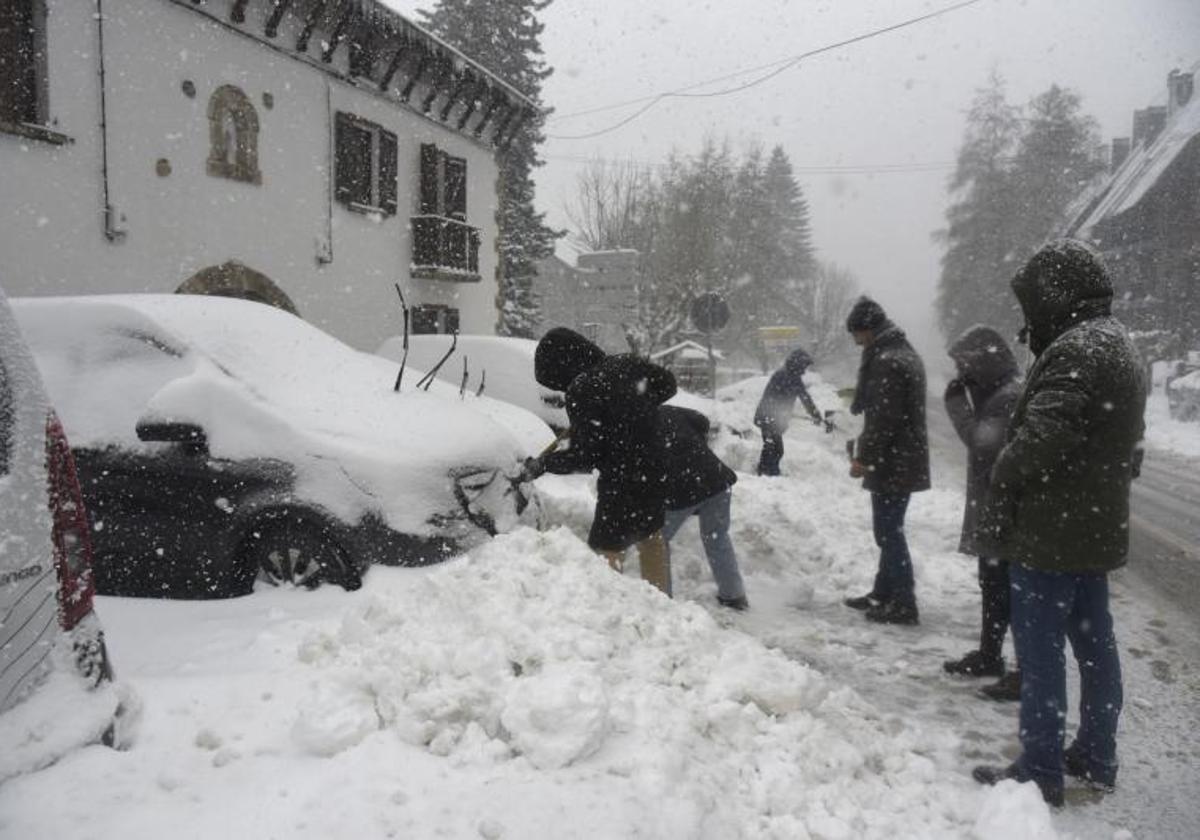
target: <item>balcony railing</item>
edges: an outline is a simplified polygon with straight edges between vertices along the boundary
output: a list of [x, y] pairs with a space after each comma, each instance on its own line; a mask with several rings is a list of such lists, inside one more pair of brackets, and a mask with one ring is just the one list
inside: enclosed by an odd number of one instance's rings
[[441, 216], [429, 215], [412, 216], [413, 246], [412, 272], [414, 276], [428, 278], [467, 281], [480, 279], [479, 270], [479, 250], [481, 238], [479, 229], [457, 220]]

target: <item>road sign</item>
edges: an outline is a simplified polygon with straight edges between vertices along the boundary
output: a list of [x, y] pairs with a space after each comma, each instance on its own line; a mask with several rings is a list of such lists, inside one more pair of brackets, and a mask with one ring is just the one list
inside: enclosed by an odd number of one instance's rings
[[730, 310], [728, 305], [720, 295], [711, 291], [700, 295], [693, 300], [690, 313], [693, 325], [702, 332], [709, 333], [720, 331], [728, 323], [730, 316]]

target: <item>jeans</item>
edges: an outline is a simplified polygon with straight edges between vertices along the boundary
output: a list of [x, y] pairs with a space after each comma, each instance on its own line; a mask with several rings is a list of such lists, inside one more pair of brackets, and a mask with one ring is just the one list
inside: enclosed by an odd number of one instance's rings
[[784, 453], [783, 438], [781, 433], [765, 429], [761, 430], [763, 445], [757, 470], [757, 474], [761, 476], [780, 476], [780, 463]]
[[979, 649], [985, 658], [995, 660], [1001, 657], [1004, 638], [1009, 625], [1010, 609], [1010, 592], [1009, 565], [1007, 561], [996, 558], [978, 557], [978, 576], [981, 593], [981, 628]]
[[669, 542], [692, 514], [698, 514], [702, 542], [713, 576], [718, 588], [718, 597], [725, 599], [737, 599], [745, 596], [744, 586], [729, 533], [732, 490], [726, 489], [693, 506], [666, 511], [663, 532], [664, 536]]
[[902, 606], [916, 606], [915, 591], [912, 563], [904, 532], [904, 520], [911, 494], [886, 494], [871, 492], [874, 538], [880, 552], [879, 566], [872, 593], [877, 600], [896, 603]]
[[1037, 571], [1013, 562], [1010, 566], [1012, 630], [1022, 673], [1020, 720], [1021, 756], [1017, 763], [1023, 774], [1041, 783], [1061, 786], [1063, 777], [1063, 740], [1065, 735], [1067, 703], [1064, 637], [1069, 640], [1079, 669], [1081, 682], [1080, 725], [1072, 748], [1084, 761], [1093, 780], [1113, 785], [1117, 770], [1116, 731], [1123, 700], [1120, 663], [1109, 606], [1108, 580], [1105, 574], [1074, 574]]

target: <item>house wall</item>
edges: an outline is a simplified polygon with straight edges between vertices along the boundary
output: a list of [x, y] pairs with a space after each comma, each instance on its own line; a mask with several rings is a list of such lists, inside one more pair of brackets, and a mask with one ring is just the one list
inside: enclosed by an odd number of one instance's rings
[[613, 251], [580, 254], [578, 267], [573, 267], [554, 256], [540, 263], [535, 288], [542, 304], [542, 321], [539, 336], [555, 326], [567, 326], [587, 336], [608, 352], [628, 352], [623, 325], [636, 321], [637, 311], [636, 270], [638, 255], [636, 251]]
[[[288, 54], [300, 25], [289, 17], [270, 45], [227, 26], [229, 1], [213, 0], [201, 7], [211, 18], [185, 4], [162, 0], [103, 0], [103, 30], [107, 137], [108, 203], [116, 209], [112, 225], [123, 234], [114, 242], [105, 236], [99, 34], [92, 1], [48, 0], [49, 127], [72, 138], [65, 146], [0, 132], [0, 284], [12, 295], [173, 291], [198, 270], [235, 260], [267, 276], [290, 297], [303, 317], [351, 344], [370, 351], [401, 328], [394, 281], [404, 286], [409, 304], [438, 303], [459, 307], [463, 333], [491, 334], [496, 323], [496, 164], [490, 148], [373, 93], [372, 82], [353, 84]], [[479, 283], [411, 279], [409, 217], [418, 213], [419, 144], [430, 143], [468, 161], [468, 223], [481, 229]], [[390, 218], [355, 213], [332, 200], [333, 113], [341, 109], [382, 126], [398, 135], [399, 212]], [[209, 175], [209, 97], [222, 84], [240, 87], [257, 111], [259, 186]], [[347, 74], [348, 53], [341, 48], [330, 68]], [[314, 36], [308, 53], [318, 65], [322, 38]], [[265, 4], [252, 3], [246, 15], [262, 15]], [[194, 84], [194, 98], [183, 93], [183, 82]]]

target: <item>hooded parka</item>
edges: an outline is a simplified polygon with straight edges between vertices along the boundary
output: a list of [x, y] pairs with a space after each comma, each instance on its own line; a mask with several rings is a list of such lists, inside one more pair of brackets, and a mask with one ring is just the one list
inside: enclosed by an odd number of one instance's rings
[[1005, 441], [1005, 431], [1020, 393], [1021, 385], [1017, 361], [1001, 335], [990, 327], [977, 325], [967, 329], [949, 348], [949, 354], [956, 364], [959, 376], [946, 388], [945, 406], [956, 432], [968, 449], [967, 488], [959, 551], [968, 554], [979, 555], [975, 534], [980, 512], [986, 502], [992, 467]]
[[560, 474], [598, 470], [597, 503], [588, 542], [594, 550], [621, 551], [661, 530], [664, 520], [666, 485], [666, 463], [657, 407], [676, 393], [675, 378], [665, 369], [632, 354], [608, 355], [588, 339], [566, 328], [554, 328], [541, 339], [535, 352], [535, 379], [545, 387], [564, 392], [569, 423], [570, 448], [545, 455], [543, 463], [547, 471]]
[[1082, 243], [1061, 240], [1040, 250], [1013, 279], [1012, 286], [1024, 313], [1031, 348], [1036, 355], [1008, 429], [1006, 442], [993, 467], [989, 498], [979, 533], [981, 547], [993, 555], [1042, 571], [1074, 573], [1106, 572], [1124, 564], [1127, 552], [1130, 484], [1140, 465], [1140, 442], [1144, 429], [1145, 389], [1141, 363], [1124, 327], [1110, 313], [1113, 286], [1098, 257]]

